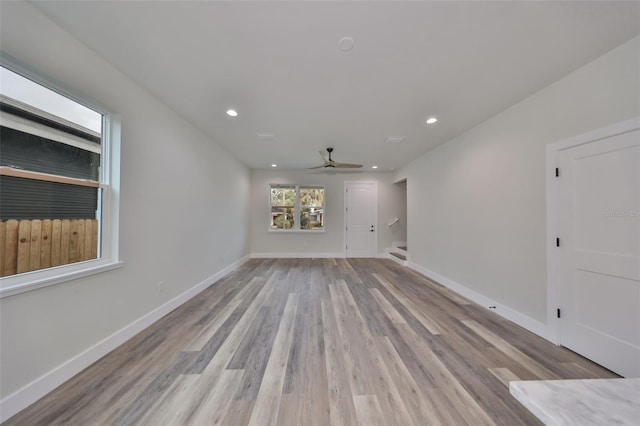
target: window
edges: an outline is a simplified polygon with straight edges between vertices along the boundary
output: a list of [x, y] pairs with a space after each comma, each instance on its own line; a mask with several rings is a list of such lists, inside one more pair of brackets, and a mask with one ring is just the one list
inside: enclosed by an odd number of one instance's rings
[[36, 281], [42, 284], [62, 275], [74, 278], [81, 269], [95, 268], [113, 260], [116, 250], [112, 243], [115, 227], [114, 196], [112, 186], [114, 169], [110, 163], [114, 132], [108, 116], [85, 106], [72, 99], [2, 66], [0, 72], [0, 192], [0, 296]]
[[312, 187], [300, 187], [299, 189], [300, 219], [301, 229], [310, 230], [320, 230], [324, 229], [324, 188]]
[[319, 231], [324, 230], [324, 187], [316, 186], [284, 185], [270, 185], [270, 230], [279, 231], [295, 230], [310, 231]]
[[295, 224], [296, 192], [296, 186], [271, 186], [271, 230], [281, 230], [294, 229]]

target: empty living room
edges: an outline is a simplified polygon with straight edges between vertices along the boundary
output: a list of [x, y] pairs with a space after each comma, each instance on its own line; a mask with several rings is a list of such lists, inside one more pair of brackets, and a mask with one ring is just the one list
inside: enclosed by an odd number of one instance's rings
[[116, 1], [0, 0], [0, 424], [5, 425], [507, 425], [637, 425], [640, 421], [640, 1]]

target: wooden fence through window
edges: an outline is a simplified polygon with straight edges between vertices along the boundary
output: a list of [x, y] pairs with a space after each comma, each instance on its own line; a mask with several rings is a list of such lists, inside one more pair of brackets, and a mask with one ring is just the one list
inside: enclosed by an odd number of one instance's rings
[[5, 276], [88, 260], [97, 258], [98, 248], [98, 221], [94, 219], [45, 219], [41, 220], [12, 220], [0, 221], [0, 276]]

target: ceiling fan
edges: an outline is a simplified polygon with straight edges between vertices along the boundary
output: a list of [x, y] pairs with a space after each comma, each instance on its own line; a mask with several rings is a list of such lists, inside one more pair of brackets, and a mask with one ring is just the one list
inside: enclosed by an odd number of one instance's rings
[[323, 151], [319, 151], [319, 152], [325, 162], [322, 165], [310, 168], [310, 169], [331, 168], [360, 168], [364, 167], [360, 164], [341, 163], [334, 161], [331, 157], [332, 152], [334, 148], [330, 147], [325, 150], [328, 152], [328, 158]]

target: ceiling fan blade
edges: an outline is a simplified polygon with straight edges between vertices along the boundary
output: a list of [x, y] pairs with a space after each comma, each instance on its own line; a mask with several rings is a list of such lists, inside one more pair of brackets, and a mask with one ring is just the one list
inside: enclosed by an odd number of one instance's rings
[[364, 165], [358, 164], [341, 163], [337, 163], [335, 161], [332, 165], [336, 168], [362, 168], [363, 166]]
[[322, 165], [317, 166], [309, 168], [310, 169], [318, 169], [323, 168], [330, 167], [331, 163], [327, 160], [321, 150], [319, 152], [323, 158], [324, 161]]
[[362, 168], [363, 166], [359, 164], [341, 163], [335, 162], [331, 157], [331, 153], [333, 152], [333, 148], [330, 147], [326, 150], [329, 156], [326, 156], [325, 152], [321, 150], [319, 152], [324, 161], [322, 165], [314, 167], [308, 169], [333, 169], [338, 168], [343, 169], [352, 168]]

